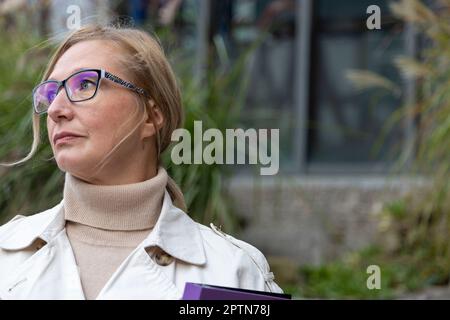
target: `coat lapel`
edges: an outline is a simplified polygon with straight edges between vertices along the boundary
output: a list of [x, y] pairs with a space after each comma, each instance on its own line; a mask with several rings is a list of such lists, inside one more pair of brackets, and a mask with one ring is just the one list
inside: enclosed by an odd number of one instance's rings
[[[104, 287], [98, 295], [97, 300], [122, 299], [137, 299], [160, 300], [164, 299], [173, 300], [180, 299], [182, 295], [182, 291], [176, 287], [172, 279], [168, 278], [168, 273], [162, 271], [161, 267], [154, 262], [143, 247], [138, 247], [121, 265]], [[174, 268], [173, 264], [168, 268]]]
[[65, 230], [61, 230], [56, 237], [17, 268], [13, 274], [11, 274], [9, 283], [4, 287], [0, 289], [0, 295], [2, 299], [34, 299], [38, 300], [55, 299], [69, 299], [73, 300], [84, 299], [84, 295], [75, 261]]
[[197, 225], [186, 213], [173, 206], [170, 196], [166, 190], [160, 216], [150, 235], [132, 252], [116, 271], [101, 291], [97, 299], [140, 299], [181, 299], [184, 288], [176, 287], [174, 278], [177, 261], [173, 262], [167, 266], [160, 266], [150, 257], [146, 249], [156, 246], [178, 259], [191, 264], [204, 265], [206, 261], [201, 235]]

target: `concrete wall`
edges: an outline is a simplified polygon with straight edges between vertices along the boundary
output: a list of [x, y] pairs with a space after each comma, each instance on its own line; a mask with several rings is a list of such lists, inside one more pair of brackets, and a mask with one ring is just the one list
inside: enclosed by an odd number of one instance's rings
[[248, 177], [233, 178], [227, 188], [233, 200], [238, 215], [245, 219], [246, 226], [237, 236], [259, 248], [263, 253], [269, 256], [287, 257], [299, 264], [320, 264], [340, 257], [343, 253], [369, 245], [374, 242], [379, 220], [379, 214], [384, 202], [397, 199], [403, 195], [426, 184], [423, 179], [406, 177], [360, 176], [353, 177], [345, 176], [308, 176], [302, 177], [289, 177], [273, 178], [259, 177], [255, 179]]

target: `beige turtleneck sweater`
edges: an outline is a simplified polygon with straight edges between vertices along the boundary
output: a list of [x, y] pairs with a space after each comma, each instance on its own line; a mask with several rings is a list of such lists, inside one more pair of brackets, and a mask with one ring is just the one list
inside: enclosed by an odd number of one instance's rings
[[64, 207], [67, 235], [71, 244], [78, 267], [82, 285], [86, 299], [95, 299], [103, 287], [127, 256], [149, 235], [159, 216], [161, 208], [168, 177], [164, 168], [160, 167], [156, 176], [148, 180], [139, 183], [111, 186], [91, 185], [67, 173], [66, 172], [64, 191]]

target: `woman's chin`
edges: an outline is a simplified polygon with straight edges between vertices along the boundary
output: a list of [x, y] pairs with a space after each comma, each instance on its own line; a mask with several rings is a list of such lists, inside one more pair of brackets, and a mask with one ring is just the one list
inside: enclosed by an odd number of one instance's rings
[[66, 172], [72, 173], [81, 172], [85, 172], [87, 168], [88, 169], [92, 169], [95, 165], [94, 163], [91, 165], [87, 164], [86, 159], [82, 157], [78, 153], [78, 155], [73, 154], [75, 155], [64, 154], [64, 152], [60, 152], [55, 158], [56, 162], [60, 170]]

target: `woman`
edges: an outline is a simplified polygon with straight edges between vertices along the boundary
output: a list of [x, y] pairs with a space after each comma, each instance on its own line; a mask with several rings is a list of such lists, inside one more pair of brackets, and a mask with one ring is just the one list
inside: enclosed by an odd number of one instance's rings
[[182, 110], [180, 94], [173, 72], [158, 43], [146, 33], [134, 29], [92, 26], [87, 26], [73, 33], [60, 45], [49, 63], [42, 82], [33, 91], [33, 123], [34, 141], [29, 155], [15, 164], [27, 161], [36, 151], [39, 141], [39, 117], [46, 114], [48, 137], [58, 166], [65, 174], [63, 201], [53, 208], [28, 217], [18, 216], [0, 228], [0, 299], [178, 299], [182, 296], [185, 283], [192, 282], [277, 292], [282, 291], [275, 283], [265, 258], [256, 248], [222, 233], [213, 226], [209, 228], [192, 221], [186, 213], [182, 193], [160, 164], [160, 155], [169, 145], [172, 132], [182, 124]]

